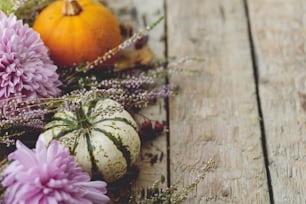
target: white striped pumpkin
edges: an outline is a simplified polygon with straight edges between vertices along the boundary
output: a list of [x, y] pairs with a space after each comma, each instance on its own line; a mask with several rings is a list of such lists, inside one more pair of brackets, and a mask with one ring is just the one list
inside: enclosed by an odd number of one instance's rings
[[40, 136], [47, 145], [52, 140], [56, 140], [66, 145], [69, 149], [71, 154], [75, 156], [76, 160], [85, 171], [92, 175], [98, 173], [102, 175], [104, 180], [108, 182], [112, 182], [124, 176], [128, 168], [135, 162], [140, 151], [140, 140], [137, 131], [137, 124], [129, 113], [123, 109], [121, 105], [113, 100], [109, 99], [100, 99], [92, 101], [78, 109], [79, 111], [72, 112], [66, 111], [59, 112], [54, 115], [54, 119], [46, 125], [45, 130]]

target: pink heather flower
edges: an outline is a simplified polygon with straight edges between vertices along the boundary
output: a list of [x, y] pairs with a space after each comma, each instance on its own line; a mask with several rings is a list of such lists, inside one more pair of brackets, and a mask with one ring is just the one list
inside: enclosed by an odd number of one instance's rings
[[26, 0], [11, 0], [11, 2], [12, 2], [14, 6], [13, 9], [16, 10], [22, 6], [28, 1]]
[[47, 149], [43, 142], [39, 139], [34, 150], [30, 150], [19, 141], [16, 144], [17, 150], [8, 156], [9, 160], [14, 160], [3, 172], [3, 177], [2, 186], [7, 187], [4, 198], [4, 203], [9, 204], [89, 204], [94, 203], [103, 204], [108, 203], [109, 199], [106, 195], [106, 183], [102, 181], [90, 181], [90, 176], [81, 169], [70, 154], [67, 148], [53, 140]]
[[57, 97], [60, 93], [59, 85], [61, 85], [56, 72], [57, 67], [53, 64], [48, 55], [48, 50], [44, 45], [38, 34], [31, 28], [27, 25], [23, 25], [23, 21], [19, 20], [12, 14], [8, 17], [0, 10], [0, 99], [5, 99], [19, 95], [23, 95], [28, 99], [32, 99], [40, 97]]

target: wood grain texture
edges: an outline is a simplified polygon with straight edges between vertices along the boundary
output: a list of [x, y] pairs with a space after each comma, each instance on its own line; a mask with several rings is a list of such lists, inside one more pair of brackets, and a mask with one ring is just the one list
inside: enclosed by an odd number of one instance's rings
[[[151, 142], [143, 143], [142, 151], [139, 160], [136, 165], [140, 168], [140, 174], [132, 188], [137, 191], [151, 187], [156, 181], [160, 181], [163, 175], [167, 180], [167, 141], [166, 134], [164, 134]], [[121, 16], [121, 22], [124, 24], [131, 24], [135, 26], [140, 30], [157, 20], [159, 17], [164, 15], [164, 0], [159, 0], [151, 1], [146, 3], [142, 0], [129, 0], [125, 1], [119, 0], [106, 1], [110, 7], [117, 8], [113, 9], [122, 13], [117, 13], [117, 15]], [[149, 33], [149, 45], [157, 58], [165, 59], [165, 43], [164, 38], [165, 34], [164, 23], [161, 23]], [[140, 112], [146, 117], [152, 120], [162, 121], [166, 121], [166, 112], [164, 100], [159, 100], [156, 105], [150, 106]], [[140, 115], [136, 115], [136, 118], [139, 123], [147, 119]], [[161, 186], [165, 187], [167, 185], [165, 181]]]
[[306, 15], [306, 2], [302, 0], [259, 0], [255, 1], [248, 1], [250, 14], [250, 19], [258, 68], [259, 78], [259, 90], [266, 133], [266, 140], [269, 158], [269, 163], [275, 203], [279, 204], [292, 203], [306, 203], [306, 190], [305, 186], [306, 178], [306, 142], [305, 138], [306, 132], [305, 120], [306, 122], [305, 103], [306, 96], [305, 53]]
[[[143, 144], [144, 146], [139, 163], [140, 169], [140, 173], [139, 177], [134, 186], [135, 190], [144, 188], [151, 187], [154, 182], [161, 180], [161, 176], [163, 176], [167, 179], [167, 141], [166, 134], [164, 134], [151, 142]], [[146, 3], [142, 0], [132, 0], [135, 6], [138, 13], [137, 17], [139, 26], [142, 29], [157, 20], [159, 17], [164, 15], [164, 0], [158, 0], [150, 1]], [[165, 57], [165, 46], [164, 35], [165, 37], [164, 21], [155, 28], [149, 33], [149, 45], [152, 49], [156, 57], [164, 59]], [[142, 113], [150, 119], [160, 121], [166, 121], [166, 110], [164, 100], [159, 100], [156, 105], [146, 108]], [[165, 181], [161, 186], [165, 187], [167, 184]], [[158, 162], [152, 162], [156, 158]], [[149, 156], [153, 154], [153, 157]]]
[[170, 100], [170, 140], [171, 180], [173, 184], [179, 182], [184, 186], [190, 184], [198, 174], [203, 164], [211, 158], [215, 159], [217, 167], [214, 171], [208, 174], [206, 179], [200, 184], [187, 203], [269, 203], [269, 197], [261, 143], [261, 138], [253, 72], [247, 28], [247, 23], [243, 1], [239, 0], [226, 1], [220, 0], [167, 0], [168, 47], [170, 56], [198, 56], [204, 58], [205, 63], [199, 66], [201, 73], [193, 76], [176, 75], [171, 77], [170, 81], [180, 85], [181, 91], [178, 95]]

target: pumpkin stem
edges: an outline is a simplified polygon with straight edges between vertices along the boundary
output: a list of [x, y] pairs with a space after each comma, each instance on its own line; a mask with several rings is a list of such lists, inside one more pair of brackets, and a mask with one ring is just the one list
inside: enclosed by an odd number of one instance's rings
[[80, 104], [76, 109], [76, 111], [77, 121], [80, 128], [82, 128], [86, 129], [92, 126], [92, 125], [89, 121], [87, 117], [84, 112], [82, 104]]
[[76, 1], [78, 0], [64, 0], [64, 6], [62, 12], [63, 15], [66, 16], [75, 16], [80, 14], [82, 10], [82, 8], [78, 2]]

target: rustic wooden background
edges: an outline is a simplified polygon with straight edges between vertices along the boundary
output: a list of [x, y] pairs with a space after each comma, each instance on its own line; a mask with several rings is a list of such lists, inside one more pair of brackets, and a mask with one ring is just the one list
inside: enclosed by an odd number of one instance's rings
[[[169, 130], [165, 135], [146, 145], [139, 160], [140, 176], [133, 186], [134, 190], [146, 189], [163, 175], [166, 179], [162, 186], [177, 184], [181, 187], [187, 186], [197, 177], [205, 163], [211, 158], [216, 161], [216, 166], [191, 194], [186, 204], [262, 203], [293, 204], [306, 203], [306, 90], [306, 74], [305, 70], [306, 60], [306, 0], [154, 0], [110, 0], [106, 3], [112, 8], [122, 7], [121, 12], [133, 12], [134, 22], [141, 28], [161, 16], [165, 16], [165, 21], [150, 32], [150, 46], [158, 58], [195, 56], [206, 60], [196, 66], [201, 71], [193, 75], [178, 74], [169, 76], [169, 82], [180, 85], [180, 94], [167, 100], [158, 102], [156, 106], [150, 108], [145, 112], [151, 119], [164, 120], [169, 124]], [[152, 162], [152, 155], [157, 158], [157, 162]]]
[[[161, 58], [175, 56], [179, 57], [192, 56], [203, 58], [205, 62], [198, 65], [200, 73], [192, 76], [174, 75], [169, 78], [170, 83], [179, 84], [181, 89], [179, 95], [157, 105], [147, 112], [151, 118], [169, 121], [169, 131], [167, 136], [160, 138], [147, 146], [139, 163], [141, 171], [140, 176], [133, 188], [139, 189], [148, 187], [162, 175], [166, 177], [166, 185], [177, 184], [182, 187], [191, 183], [200, 172], [204, 164], [212, 157], [216, 162], [217, 166], [198, 187], [185, 203], [275, 203], [282, 204], [306, 202], [306, 141], [305, 137], [306, 127], [306, 75], [305, 71], [306, 58], [305, 54], [306, 18], [306, 1], [301, 0], [162, 0], [132, 0], [128, 1], [113, 1], [109, 4], [126, 3], [136, 6], [138, 23], [143, 26], [161, 16], [165, 16], [164, 25], [160, 25], [150, 33], [150, 45], [157, 56]], [[146, 152], [158, 155], [160, 161], [152, 165], [149, 158], [144, 157]]]

